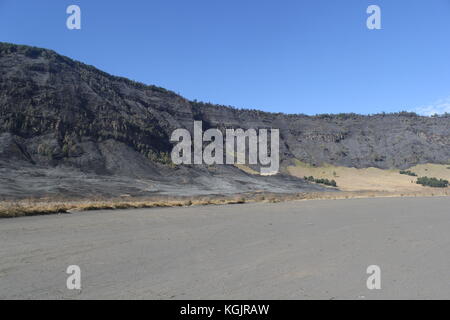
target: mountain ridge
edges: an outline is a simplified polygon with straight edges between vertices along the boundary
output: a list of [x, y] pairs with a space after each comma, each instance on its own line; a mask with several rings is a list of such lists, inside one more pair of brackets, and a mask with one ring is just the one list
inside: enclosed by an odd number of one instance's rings
[[[175, 129], [184, 128], [192, 131], [194, 120], [203, 121], [205, 128], [237, 128], [248, 129], [275, 128], [280, 129], [280, 155], [283, 170], [296, 159], [314, 166], [329, 164], [358, 168], [405, 169], [418, 164], [427, 163], [448, 164], [450, 159], [450, 114], [434, 117], [425, 117], [406, 112], [371, 115], [343, 114], [310, 116], [301, 114], [293, 115], [235, 108], [188, 100], [169, 90], [114, 76], [93, 67], [60, 55], [51, 50], [0, 42], [0, 161], [19, 170], [21, 166], [38, 166], [44, 168], [68, 167], [82, 172], [105, 176], [118, 176], [132, 178], [148, 178], [160, 182], [170, 176], [177, 176], [188, 181], [211, 186], [203, 181], [214, 175], [219, 181], [228, 175], [228, 183], [235, 186], [235, 180], [243, 173], [233, 166], [198, 166], [173, 167], [169, 155], [173, 145], [170, 141], [170, 135]], [[257, 190], [258, 180], [252, 180]], [[257, 179], [246, 175], [244, 179]], [[169, 183], [175, 183], [175, 178]]]
[[445, 118], [450, 118], [450, 113], [438, 114], [431, 116], [423, 116], [411, 111], [404, 110], [397, 112], [383, 112], [371, 114], [360, 114], [352, 112], [340, 113], [324, 113], [312, 115], [297, 113], [272, 112], [251, 108], [240, 108], [230, 105], [225, 105], [216, 103], [201, 101], [197, 99], [190, 100], [172, 90], [164, 88], [160, 86], [145, 83], [127, 78], [123, 76], [114, 75], [102, 70], [96, 66], [81, 62], [64, 55], [58, 53], [54, 50], [20, 44], [9, 43], [0, 41], [0, 46], [3, 53], [8, 52], [10, 53], [24, 51], [23, 53], [30, 57], [35, 57], [35, 58], [43, 53], [47, 53], [61, 58], [71, 65], [75, 64], [89, 71], [92, 71], [106, 77], [126, 83], [141, 89], [151, 89], [156, 90], [176, 96], [178, 96], [192, 103], [200, 104], [244, 112], [258, 112], [263, 114], [282, 115], [289, 117], [325, 118], [342, 117], [340, 118], [353, 117], [366, 117], [389, 116], [397, 116], [401, 115], [415, 117], [423, 117], [428, 118], [432, 117]]

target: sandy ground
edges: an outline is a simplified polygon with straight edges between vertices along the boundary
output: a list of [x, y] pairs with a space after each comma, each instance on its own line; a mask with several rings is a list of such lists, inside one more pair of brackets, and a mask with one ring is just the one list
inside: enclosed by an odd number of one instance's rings
[[[0, 221], [0, 299], [27, 299], [97, 299], [101, 298], [124, 299], [369, 299], [386, 299], [450, 298], [450, 240], [449, 197], [405, 198], [297, 201], [273, 204], [265, 203], [219, 206], [86, 212], [67, 215], [20, 218]], [[80, 265], [82, 272], [82, 292], [66, 290], [66, 268], [70, 265]], [[370, 292], [366, 286], [368, 265], [379, 265], [382, 271], [382, 290]]]

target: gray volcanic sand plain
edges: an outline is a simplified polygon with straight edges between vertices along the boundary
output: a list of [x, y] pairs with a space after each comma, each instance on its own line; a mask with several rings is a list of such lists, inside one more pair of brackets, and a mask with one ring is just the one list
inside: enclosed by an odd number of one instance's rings
[[[302, 201], [273, 204], [265, 203], [219, 206], [88, 212], [50, 216], [20, 218], [0, 221], [0, 299], [27, 299], [98, 299], [103, 298], [158, 299], [391, 299], [450, 298], [450, 221], [449, 217], [450, 197], [436, 198], [402, 198]], [[66, 290], [66, 268], [70, 265], [80, 265], [82, 272], [82, 292]], [[370, 292], [366, 286], [368, 265], [380, 265], [382, 272], [382, 290]]]
[[161, 172], [155, 173], [143, 170], [139, 171], [132, 160], [128, 161], [130, 169], [136, 169], [133, 174], [101, 175], [93, 173], [83, 172], [75, 168], [63, 166], [49, 167], [30, 165], [23, 162], [12, 163], [0, 161], [0, 200], [39, 199], [43, 198], [58, 199], [74, 199], [91, 200], [97, 198], [116, 198], [124, 194], [134, 197], [166, 196], [170, 197], [185, 196], [226, 195], [261, 192], [284, 193], [307, 192], [337, 192], [336, 188], [327, 188], [319, 185], [313, 184], [289, 175], [263, 176], [250, 175], [233, 166], [219, 166], [212, 168], [201, 166], [197, 168], [189, 168], [182, 167], [175, 170], [170, 170], [159, 168]]

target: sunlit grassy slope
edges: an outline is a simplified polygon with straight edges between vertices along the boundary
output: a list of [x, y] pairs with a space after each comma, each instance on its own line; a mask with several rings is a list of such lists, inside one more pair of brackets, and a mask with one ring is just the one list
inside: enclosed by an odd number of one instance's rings
[[[413, 192], [424, 190], [426, 188], [416, 184], [417, 178], [405, 175], [401, 175], [398, 170], [384, 170], [376, 168], [368, 168], [362, 169], [342, 167], [327, 165], [320, 167], [315, 167], [299, 161], [295, 161], [295, 165], [288, 167], [287, 169], [289, 173], [297, 177], [313, 176], [316, 178], [321, 178], [334, 179], [337, 183], [340, 190], [347, 191], [379, 191], [396, 192], [400, 191]], [[419, 176], [426, 176], [450, 180], [450, 165], [424, 164], [410, 168], [409, 170], [415, 173]]]

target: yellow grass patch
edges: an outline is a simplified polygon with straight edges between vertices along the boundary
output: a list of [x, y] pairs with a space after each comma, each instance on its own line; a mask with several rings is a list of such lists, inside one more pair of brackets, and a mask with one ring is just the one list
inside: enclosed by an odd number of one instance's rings
[[0, 218], [6, 218], [26, 216], [65, 213], [76, 211], [113, 210], [120, 209], [132, 209], [155, 208], [191, 206], [206, 205], [239, 204], [249, 201], [258, 201], [256, 196], [247, 197], [236, 195], [216, 198], [200, 197], [189, 199], [179, 199], [169, 200], [165, 199], [153, 200], [149, 200], [135, 199], [131, 198], [126, 200], [120, 199], [115, 199], [100, 201], [91, 200], [75, 201], [53, 201], [48, 199], [36, 200], [4, 201], [0, 202]]
[[428, 176], [429, 177], [433, 177], [450, 181], [450, 165], [428, 164], [424, 164], [422, 165], [418, 165], [411, 168], [409, 170], [415, 173], [420, 177]]
[[357, 198], [400, 197], [439, 196], [450, 196], [450, 188], [442, 189], [427, 188], [423, 190], [412, 192], [399, 191], [395, 192], [382, 191], [326, 192], [281, 194], [265, 193], [256, 193], [241, 195], [233, 195], [213, 198], [205, 197], [201, 197], [190, 199], [166, 200], [149, 200], [135, 199], [131, 198], [126, 201], [115, 199], [100, 201], [53, 201], [49, 199], [13, 201], [4, 201], [0, 202], [0, 218], [7, 218], [27, 216], [66, 213], [78, 211], [106, 210], [129, 209], [156, 208], [188, 206], [222, 205], [250, 203], [258, 202], [275, 203], [286, 201], [309, 200], [335, 200]]
[[239, 164], [235, 164], [235, 168], [236, 167], [242, 171], [243, 171], [251, 175], [260, 175], [260, 173], [245, 165]]
[[[320, 167], [314, 167], [308, 164], [296, 160], [295, 165], [288, 167], [288, 171], [291, 175], [302, 178], [312, 176], [316, 178], [334, 179], [337, 183], [339, 189], [345, 191], [366, 191], [397, 192], [430, 192], [424, 187], [416, 184], [417, 178], [405, 175], [401, 175], [398, 169], [386, 170], [375, 168], [368, 168], [362, 169], [342, 167], [327, 165]], [[450, 180], [450, 169], [447, 169], [450, 165], [425, 164], [408, 169], [418, 174], [418, 176], [426, 176]]]

